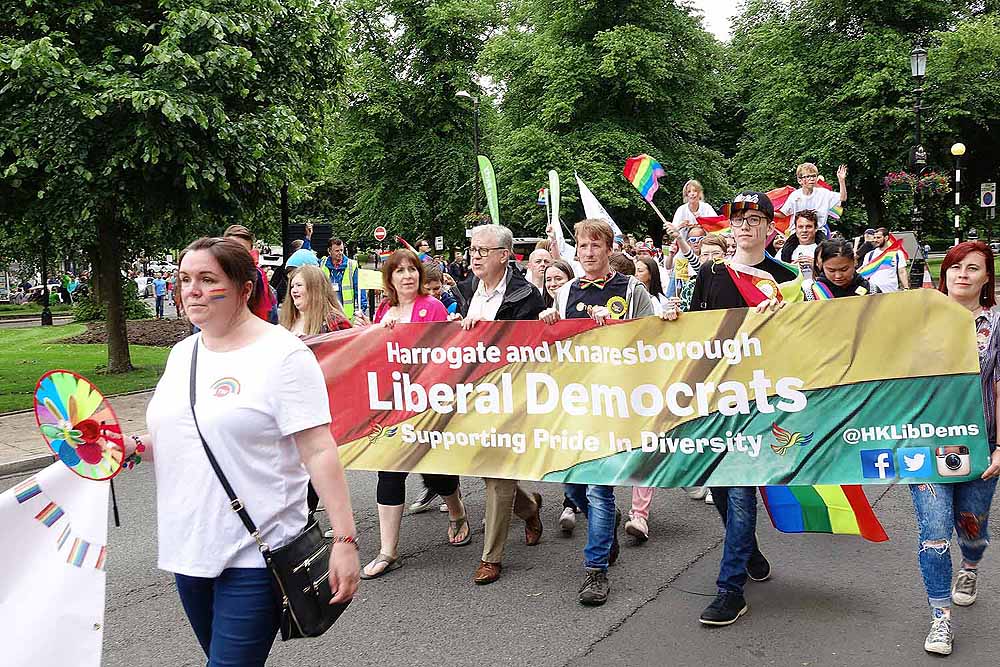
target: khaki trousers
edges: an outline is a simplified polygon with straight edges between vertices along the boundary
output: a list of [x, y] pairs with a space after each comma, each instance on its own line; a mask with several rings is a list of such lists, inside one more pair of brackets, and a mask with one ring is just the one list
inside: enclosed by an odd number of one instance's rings
[[486, 507], [484, 543], [482, 560], [491, 563], [501, 562], [513, 514], [524, 520], [532, 518], [538, 511], [535, 501], [518, 485], [517, 480], [485, 478]]

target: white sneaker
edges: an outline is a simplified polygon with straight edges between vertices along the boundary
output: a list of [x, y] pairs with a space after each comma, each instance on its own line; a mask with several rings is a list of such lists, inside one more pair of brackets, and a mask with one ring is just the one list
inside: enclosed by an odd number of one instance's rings
[[952, 599], [955, 604], [961, 606], [970, 606], [977, 600], [977, 572], [973, 570], [969, 570], [962, 568], [959, 572], [954, 583], [952, 590]]
[[449, 511], [448, 507], [446, 503], [442, 503], [439, 507], [438, 509], [440, 513], [446, 513]]
[[714, 502], [712, 494], [710, 490], [709, 490], [705, 496], [704, 498], [704, 502], [709, 505], [714, 505]]
[[575, 528], [576, 524], [576, 515], [574, 509], [570, 507], [565, 507], [562, 512], [559, 519], [559, 524], [562, 531], [567, 534], [571, 534]]
[[942, 655], [951, 655], [953, 644], [953, 632], [949, 615], [942, 614], [932, 621], [931, 627], [924, 644], [925, 651]]
[[625, 523], [625, 532], [636, 539], [639, 542], [644, 542], [648, 540], [648, 525], [646, 520], [641, 517], [632, 517]]
[[701, 500], [705, 498], [710, 492], [708, 487], [690, 487], [686, 489], [689, 498], [696, 500]]

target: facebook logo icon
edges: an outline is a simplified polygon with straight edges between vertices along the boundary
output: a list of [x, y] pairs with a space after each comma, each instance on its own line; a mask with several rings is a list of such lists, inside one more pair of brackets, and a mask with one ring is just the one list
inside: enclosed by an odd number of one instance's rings
[[873, 450], [860, 450], [863, 477], [867, 479], [890, 479], [895, 477], [895, 468], [893, 451], [888, 449], [877, 449]]

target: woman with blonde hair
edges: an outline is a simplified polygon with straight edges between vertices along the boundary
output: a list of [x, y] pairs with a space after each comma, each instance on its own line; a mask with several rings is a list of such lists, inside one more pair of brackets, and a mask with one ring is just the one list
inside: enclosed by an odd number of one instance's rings
[[294, 270], [289, 279], [287, 295], [279, 317], [279, 325], [300, 336], [320, 334], [350, 328], [351, 324], [347, 318], [339, 301], [333, 292], [331, 284], [322, 270], [318, 266], [304, 265]]
[[704, 201], [704, 190], [699, 180], [691, 179], [686, 182], [683, 188], [684, 203], [675, 212], [672, 223], [679, 228], [686, 226], [696, 226], [698, 217], [715, 217], [717, 214], [713, 207]]

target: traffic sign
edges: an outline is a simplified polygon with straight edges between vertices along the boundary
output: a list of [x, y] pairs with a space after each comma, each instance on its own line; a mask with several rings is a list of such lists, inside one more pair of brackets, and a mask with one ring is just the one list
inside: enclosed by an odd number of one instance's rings
[[982, 183], [980, 190], [980, 206], [985, 208], [988, 207], [992, 207], [996, 206], [996, 189], [997, 187], [995, 182], [989, 183]]
[[380, 242], [384, 240], [387, 236], [387, 229], [383, 226], [377, 226], [374, 231], [374, 236], [375, 240]]

